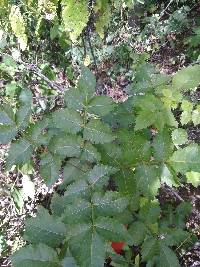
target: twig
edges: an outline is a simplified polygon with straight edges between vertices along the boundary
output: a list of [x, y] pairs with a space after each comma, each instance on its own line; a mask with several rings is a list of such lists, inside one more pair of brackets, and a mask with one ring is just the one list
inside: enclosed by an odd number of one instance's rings
[[22, 62], [26, 68], [27, 70], [32, 72], [46, 82], [48, 86], [49, 86], [53, 89], [56, 89], [62, 92], [64, 91], [64, 87], [60, 86], [56, 83], [52, 81], [44, 75], [41, 71], [37, 66], [33, 64], [29, 64]]
[[168, 187], [170, 186], [166, 185], [162, 187], [163, 190], [167, 192], [171, 195], [175, 197], [178, 201], [183, 202], [184, 202], [184, 200], [173, 187]]
[[171, 4], [172, 4], [173, 0], [170, 0], [170, 1], [166, 7], [162, 12], [160, 16], [159, 20], [163, 17], [165, 13]]
[[[170, 186], [166, 185], [162, 187], [163, 190], [169, 193], [177, 199], [178, 201], [183, 202], [185, 201], [178, 193], [173, 187], [168, 187]], [[194, 216], [198, 217], [196, 218], [200, 220], [200, 216], [199, 211], [195, 208], [193, 208], [192, 213], [196, 215]]]
[[94, 63], [94, 64], [96, 71], [97, 76], [98, 74], [98, 69], [96, 59], [94, 52], [93, 47], [91, 43], [91, 40], [90, 31], [88, 28], [87, 33], [87, 37], [89, 46], [91, 53]]
[[[57, 84], [56, 82], [52, 81], [47, 77], [43, 74], [39, 67], [38, 67], [34, 64], [30, 64], [25, 62], [20, 59], [19, 60], [15, 60], [12, 56], [13, 55], [8, 55], [12, 58], [16, 63], [24, 65], [25, 69], [32, 72], [46, 82], [52, 89], [56, 89], [62, 92], [66, 89], [64, 87]], [[6, 55], [6, 56], [9, 54], [4, 53], [0, 53], [0, 55]]]
[[84, 58], [85, 58], [87, 53], [86, 48], [85, 40], [84, 39], [84, 35], [82, 33], [81, 37], [82, 39], [82, 43], [84, 50]]

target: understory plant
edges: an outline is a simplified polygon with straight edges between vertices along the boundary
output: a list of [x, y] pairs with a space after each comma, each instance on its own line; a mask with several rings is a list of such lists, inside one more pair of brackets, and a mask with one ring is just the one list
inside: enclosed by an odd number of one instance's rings
[[[188, 182], [197, 187], [200, 183], [200, 146], [189, 140], [186, 128], [187, 124], [200, 125], [200, 105], [191, 102], [188, 96], [191, 91], [195, 91], [200, 83], [200, 66], [195, 64], [179, 71], [173, 76], [158, 73], [152, 65], [146, 63], [146, 54], [132, 54], [129, 45], [117, 48], [115, 61], [130, 68], [128, 85], [125, 89], [123, 101], [116, 103], [110, 97], [97, 94], [101, 78], [91, 43], [90, 35], [96, 32], [102, 43], [104, 39], [104, 29], [112, 18], [113, 10], [118, 13], [117, 19], [123, 20], [124, 12], [136, 5], [143, 5], [143, 1], [134, 1], [100, 0], [94, 1], [78, 0], [34, 0], [14, 1], [2, 0], [0, 4], [0, 44], [1, 54], [0, 73], [5, 91], [1, 94], [0, 121], [0, 143], [10, 145], [4, 171], [21, 170], [27, 166], [33, 166], [35, 173], [40, 174], [48, 187], [54, 187], [49, 207], [38, 206], [37, 216], [27, 219], [23, 236], [27, 244], [14, 253], [11, 257], [13, 267], [101, 267], [109, 264], [115, 267], [143, 266], [154, 267], [180, 267], [179, 259], [194, 239], [193, 233], [186, 229], [186, 219], [192, 208], [191, 204], [181, 201], [175, 203], [165, 198], [164, 190], [177, 197], [177, 190]], [[61, 70], [66, 75], [73, 87], [68, 88], [56, 79]], [[90, 69], [76, 63], [84, 59], [85, 66], [93, 63], [98, 80]], [[178, 11], [171, 19], [172, 26], [183, 17]], [[73, 55], [73, 51], [80, 48], [84, 51], [79, 61]], [[72, 69], [81, 69], [77, 82]], [[114, 249], [113, 242], [120, 242], [122, 249]], [[88, 46], [91, 58], [87, 54]], [[163, 193], [163, 201], [159, 201]], [[125, 64], [130, 58], [130, 64]]]
[[[147, 266], [172, 267], [180, 266], [174, 247], [183, 249], [192, 236], [185, 228], [185, 219], [191, 208], [191, 204], [183, 202], [176, 206], [169, 204], [161, 206], [157, 198], [161, 185], [166, 184], [169, 188], [182, 186], [185, 182], [189, 182], [196, 186], [199, 184], [200, 160], [200, 146], [188, 140], [186, 131], [181, 126], [180, 118], [173, 112], [181, 103], [186, 105], [189, 101], [183, 99], [183, 92], [196, 87], [200, 81], [199, 75], [200, 69], [198, 65], [188, 67], [178, 72], [172, 77], [156, 73], [152, 66], [147, 64], [135, 66], [135, 75], [132, 83], [129, 87], [129, 94], [124, 102], [115, 104], [109, 96], [95, 95], [96, 81], [95, 77], [87, 67], [82, 67], [82, 71], [75, 87], [66, 91], [64, 96], [65, 102], [63, 106], [44, 114], [42, 118], [36, 122], [30, 121], [32, 97], [30, 90], [23, 88], [19, 96], [19, 105], [14, 113], [9, 105], [3, 105], [0, 112], [1, 134], [1, 143], [7, 143], [12, 140], [6, 162], [6, 169], [10, 170], [14, 164], [19, 167], [35, 157], [40, 158], [40, 173], [47, 185], [51, 186], [62, 176], [62, 181], [53, 195], [49, 209], [39, 207], [37, 216], [26, 220], [24, 238], [29, 244], [15, 252], [11, 258], [14, 267], [76, 266], [85, 267], [102, 267], [106, 260], [112, 261], [112, 266], [139, 266], [140, 262], [146, 262]], [[113, 242], [125, 242], [125, 257], [114, 252], [109, 244]], [[141, 247], [141, 253], [135, 256], [132, 249], [136, 246]]]

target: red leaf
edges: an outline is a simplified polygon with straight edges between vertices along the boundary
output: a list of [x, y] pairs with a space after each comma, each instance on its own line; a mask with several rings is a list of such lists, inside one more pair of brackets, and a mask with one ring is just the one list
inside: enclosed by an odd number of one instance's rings
[[112, 242], [112, 244], [111, 245], [114, 250], [117, 254], [120, 254], [121, 253], [123, 248], [124, 248], [125, 244], [125, 242]]

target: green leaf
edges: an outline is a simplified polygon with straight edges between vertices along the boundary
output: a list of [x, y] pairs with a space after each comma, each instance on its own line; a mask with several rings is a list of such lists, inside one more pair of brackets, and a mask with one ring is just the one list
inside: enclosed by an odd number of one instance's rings
[[39, 244], [36, 246], [29, 245], [23, 248], [16, 252], [11, 256], [11, 260], [14, 267], [28, 267], [26, 266], [33, 267], [60, 267], [56, 251], [49, 247], [43, 244]]
[[175, 214], [174, 223], [176, 226], [177, 227], [185, 229], [186, 220], [187, 216], [191, 213], [192, 209], [192, 203], [186, 202], [182, 202], [176, 207]]
[[181, 145], [187, 143], [188, 139], [188, 135], [186, 130], [184, 129], [178, 128], [180, 129], [175, 129], [172, 133], [172, 140], [175, 146], [176, 145]]
[[[123, 169], [122, 170], [116, 173], [114, 177], [114, 180], [120, 193], [127, 195], [131, 195], [136, 194], [138, 190], [136, 184], [136, 180], [134, 176], [134, 171], [129, 169], [130, 170]], [[123, 167], [126, 168], [126, 167], [127, 166]]]
[[173, 77], [172, 82], [172, 84], [175, 90], [184, 91], [186, 91], [194, 88], [198, 86], [200, 82], [200, 66], [198, 65], [193, 65], [195, 66], [191, 66], [184, 68], [176, 73]]
[[197, 188], [200, 184], [200, 173], [198, 172], [190, 171], [192, 172], [186, 172], [187, 183], [191, 183], [193, 186]]
[[153, 197], [157, 195], [159, 187], [160, 187], [160, 179], [159, 181], [160, 175], [160, 171], [157, 165], [143, 165], [145, 164], [137, 166], [135, 176], [138, 189], [145, 195], [148, 196]]
[[76, 110], [82, 110], [85, 106], [86, 103], [85, 102], [86, 98], [85, 100], [84, 96], [79, 88], [70, 88], [70, 89], [66, 91], [65, 96], [64, 95], [65, 102], [68, 108]]
[[26, 49], [27, 45], [28, 39], [25, 32], [26, 32], [25, 24], [23, 16], [20, 11], [20, 7], [17, 5], [11, 5], [11, 11], [10, 9], [9, 19], [12, 30], [15, 36], [17, 37], [19, 45], [20, 45], [20, 49], [23, 51]]
[[154, 152], [153, 156], [154, 156], [156, 160], [161, 161], [161, 162], [169, 158], [173, 152], [173, 146], [170, 134], [170, 132], [166, 129], [165, 128], [163, 132], [159, 132], [155, 137], [153, 141], [153, 148]]
[[187, 112], [192, 111], [193, 107], [193, 103], [192, 103], [189, 101], [184, 99], [181, 104], [181, 109], [184, 111], [189, 111]]
[[97, 186], [102, 184], [101, 182], [103, 181], [101, 181], [102, 179], [105, 183], [104, 178], [111, 174], [115, 173], [116, 171], [116, 169], [112, 167], [104, 165], [95, 165], [91, 171], [89, 172], [87, 180], [89, 182], [90, 186]]
[[105, 240], [110, 241], [121, 242], [123, 241], [128, 242], [130, 239], [129, 235], [126, 229], [123, 224], [120, 223], [116, 220], [112, 218], [106, 217], [101, 217], [96, 219], [95, 224], [96, 230], [99, 235], [105, 238]]
[[160, 250], [160, 256], [159, 267], [180, 267], [180, 265], [178, 259], [176, 255], [173, 251], [173, 250], [168, 247], [164, 245], [161, 245]]
[[13, 81], [11, 81], [11, 83], [6, 84], [5, 88], [6, 92], [6, 95], [9, 96], [11, 97], [9, 98], [14, 98], [16, 93], [17, 87], [18, 86], [17, 82]]
[[62, 136], [58, 136], [54, 137], [50, 143], [49, 147], [50, 151], [63, 157], [79, 157], [81, 152], [82, 139], [78, 136], [66, 135], [60, 135]]
[[198, 105], [194, 111], [193, 109], [192, 116], [192, 120], [195, 126], [199, 124], [200, 124], [200, 105]]
[[105, 257], [105, 245], [98, 234], [94, 232], [91, 232], [86, 238], [84, 243], [87, 244], [88, 244], [88, 249], [85, 250], [86, 246], [83, 246], [82, 249], [80, 257], [81, 260], [82, 258], [82, 262], [85, 262], [80, 266], [87, 267], [102, 267], [104, 263]]
[[10, 147], [8, 156], [6, 160], [6, 169], [8, 170], [14, 165], [16, 165], [24, 163], [30, 160], [31, 157], [34, 150], [34, 149], [31, 143], [28, 141], [24, 139], [20, 139], [20, 140], [13, 143], [12, 143]]
[[17, 189], [15, 186], [12, 190], [11, 188], [11, 196], [15, 205], [15, 207], [18, 213], [21, 214], [22, 214], [23, 209], [24, 205], [24, 197], [23, 190], [21, 189]]
[[135, 123], [135, 128], [136, 132], [138, 130], [144, 129], [154, 124], [155, 120], [154, 116], [153, 115], [150, 111], [146, 110], [141, 111], [138, 115], [137, 115]]
[[19, 97], [19, 104], [20, 102], [19, 108], [16, 113], [16, 120], [17, 126], [19, 130], [23, 130], [28, 126], [31, 113], [32, 99], [32, 94], [30, 90], [26, 89], [22, 89], [22, 90]]
[[88, 185], [85, 180], [79, 180], [75, 182], [68, 186], [65, 192], [65, 195], [63, 195], [67, 198], [75, 198], [73, 197], [77, 198], [77, 196], [80, 196], [86, 194], [86, 191], [87, 193], [89, 187], [88, 186]]
[[[191, 238], [190, 234], [187, 230], [183, 230], [180, 228], [169, 228], [170, 223], [171, 224], [169, 221], [169, 225], [166, 225], [165, 221], [163, 221], [164, 228], [163, 226], [160, 230], [161, 232], [165, 232], [165, 239], [163, 240], [163, 244], [169, 246], [178, 246], [183, 242], [191, 240]], [[170, 216], [169, 214], [168, 218]], [[169, 220], [170, 222], [170, 219]]]
[[146, 261], [151, 260], [152, 257], [156, 255], [159, 251], [159, 247], [158, 240], [155, 239], [150, 237], [151, 238], [147, 238], [142, 245], [141, 253], [142, 255], [142, 261]]
[[[70, 229], [69, 234], [68, 232], [69, 238], [70, 239], [78, 237], [78, 238], [82, 235], [84, 235], [91, 231], [92, 225], [93, 224], [87, 223], [79, 223], [81, 224], [76, 224], [71, 226]], [[78, 243], [79, 248], [80, 250], [80, 246]]]
[[15, 136], [17, 133], [17, 131], [15, 121], [15, 116], [12, 109], [9, 105], [4, 104], [0, 109], [0, 143], [2, 144], [6, 144], [10, 142]]
[[96, 80], [95, 76], [87, 67], [83, 66], [81, 68], [81, 74], [78, 81], [77, 88], [82, 92], [80, 93], [84, 95], [85, 102], [87, 105], [89, 101], [92, 96], [94, 95], [96, 86]]
[[52, 114], [53, 120], [54, 123], [56, 127], [68, 133], [76, 133], [80, 131], [82, 129], [83, 123], [82, 119], [78, 112], [65, 108], [67, 109], [61, 109], [56, 111]]
[[66, 197], [61, 196], [55, 192], [54, 192], [53, 196], [51, 200], [51, 205], [50, 207], [53, 215], [60, 216], [61, 216], [64, 211], [66, 207], [69, 203], [68, 199], [64, 198]]
[[94, 147], [91, 143], [87, 142], [84, 145], [83, 149], [82, 150], [81, 159], [87, 161], [91, 162], [95, 162], [100, 161], [101, 157], [100, 153], [97, 151], [96, 147]]
[[96, 5], [94, 7], [95, 12], [98, 14], [100, 14], [97, 18], [97, 19], [95, 23], [96, 32], [99, 34], [102, 39], [103, 39], [104, 35], [104, 30], [108, 25], [110, 21], [111, 15], [111, 6], [109, 5], [109, 1], [96, 1]]
[[183, 111], [181, 114], [180, 120], [182, 125], [184, 125], [188, 123], [192, 120], [192, 115], [191, 111]]
[[173, 186], [177, 186], [177, 184], [172, 173], [166, 164], [162, 164], [164, 165], [161, 165], [161, 173], [160, 177], [161, 183], [164, 183], [171, 187]]
[[25, 226], [25, 230], [24, 239], [34, 244], [43, 243], [51, 247], [56, 247], [62, 242], [65, 237], [66, 233], [66, 227], [64, 223], [63, 223], [57, 218], [49, 214], [48, 210], [47, 210], [42, 207], [40, 207], [37, 214], [37, 217], [28, 219], [26, 222]]
[[51, 121], [48, 117], [44, 117], [42, 120], [38, 121], [33, 125], [30, 126], [28, 130], [26, 135], [30, 141], [31, 140], [36, 146], [44, 145], [47, 145], [50, 138], [50, 137], [43, 132], [50, 126], [51, 122]]
[[62, 267], [78, 267], [78, 265], [76, 263], [74, 258], [69, 256], [66, 256], [62, 261]]
[[46, 184], [49, 186], [53, 185], [58, 179], [59, 177], [61, 166], [62, 161], [61, 160], [57, 155], [54, 155], [48, 152], [44, 152], [41, 156], [40, 167], [40, 173]]
[[96, 214], [104, 216], [110, 216], [115, 215], [124, 211], [127, 206], [129, 202], [129, 200], [127, 197], [119, 196], [121, 195], [117, 192], [108, 191], [103, 195], [99, 193], [95, 192], [92, 199], [92, 203], [94, 207], [95, 211]]
[[112, 99], [110, 97], [106, 96], [95, 96], [90, 102], [87, 107], [87, 111], [90, 113], [101, 116], [105, 116], [106, 115], [112, 111], [114, 107], [114, 103]]
[[89, 17], [87, 1], [85, 0], [78, 2], [74, 0], [69, 0], [67, 1], [63, 0], [62, 3], [63, 6], [62, 11], [62, 16], [64, 24], [65, 30], [70, 33], [69, 34], [72, 41], [75, 42], [76, 40], [82, 32], [85, 27], [86, 27]]
[[151, 224], [156, 224], [159, 218], [161, 213], [161, 209], [159, 205], [159, 202], [155, 199], [151, 201], [150, 202], [148, 198], [142, 198], [141, 197], [140, 202], [139, 219], [147, 225], [149, 226]]
[[17, 133], [17, 129], [16, 128], [12, 126], [0, 125], [0, 144], [8, 144], [11, 140], [12, 142], [13, 137], [14, 139]]
[[191, 144], [184, 148], [180, 148], [176, 151], [174, 153], [170, 159], [170, 163], [176, 172], [180, 172], [180, 173], [184, 174], [187, 172], [193, 171], [196, 172], [200, 172], [200, 149], [198, 145], [196, 144]]
[[105, 244], [98, 233], [96, 233], [96, 231], [91, 230], [80, 236], [78, 236], [72, 240], [70, 242], [70, 248], [72, 252], [77, 259], [77, 260], [80, 264], [80, 267], [101, 267], [104, 265], [105, 257]]
[[120, 163], [124, 165], [134, 165], [138, 163], [140, 161], [148, 161], [150, 160], [152, 155], [150, 139], [150, 134], [148, 130], [144, 130], [143, 132], [138, 133], [134, 133], [133, 129], [127, 131], [127, 130], [123, 129], [118, 132], [117, 137], [117, 141], [120, 142], [118, 146], [118, 147], [121, 151]]
[[113, 126], [122, 128], [127, 127], [134, 124], [134, 120], [135, 118], [133, 110], [133, 105], [132, 103], [133, 101], [131, 97], [129, 99], [122, 103], [116, 103], [118, 104], [114, 106], [114, 110], [110, 113], [106, 115], [103, 119], [103, 121]]
[[89, 123], [86, 124], [86, 125], [83, 132], [83, 137], [84, 139], [92, 142], [92, 143], [101, 144], [108, 143], [114, 140], [115, 138], [109, 126], [103, 123], [99, 120], [92, 119]]
[[139, 221], [135, 221], [137, 222], [132, 223], [129, 228], [128, 230], [130, 237], [131, 235], [131, 240], [133, 245], [137, 245], [137, 246], [141, 244], [144, 240], [147, 232], [147, 229], [144, 223]]
[[1, 70], [6, 73], [12, 77], [13, 77], [18, 69], [18, 67], [15, 61], [10, 55], [6, 54], [2, 56], [2, 63], [0, 65], [0, 70]]
[[70, 183], [75, 181], [79, 179], [86, 173], [89, 168], [89, 166], [85, 164], [81, 160], [73, 158], [71, 159], [69, 159], [64, 167], [63, 174], [63, 182], [64, 186], [70, 184]]
[[192, 116], [193, 104], [190, 102], [186, 100], [183, 100], [181, 106], [181, 108], [183, 111], [181, 114], [180, 120], [182, 125], [184, 125], [188, 123], [192, 120]]
[[109, 143], [99, 146], [98, 147], [99, 152], [100, 150], [102, 163], [106, 163], [105, 164], [109, 163], [109, 165], [116, 166], [120, 165], [119, 164], [118, 161], [120, 157], [122, 154], [121, 148], [117, 145], [113, 143]]
[[62, 221], [67, 224], [71, 224], [80, 223], [83, 219], [84, 223], [88, 218], [90, 222], [90, 215], [92, 207], [91, 208], [91, 203], [83, 199], [74, 199], [76, 200], [72, 203], [74, 204], [68, 204], [65, 209], [64, 213], [62, 215]]
[[165, 106], [161, 101], [161, 100], [157, 98], [153, 95], [147, 95], [143, 97], [135, 104], [139, 107], [137, 118], [136, 116], [135, 129], [136, 130], [141, 130], [153, 125], [154, 126], [159, 130], [163, 130], [164, 126], [167, 125], [173, 127], [177, 127], [178, 125], [170, 109]]
[[15, 125], [15, 116], [13, 110], [9, 105], [5, 104], [4, 103], [0, 109], [0, 124], [3, 125], [8, 125], [6, 126], [11, 125]]

